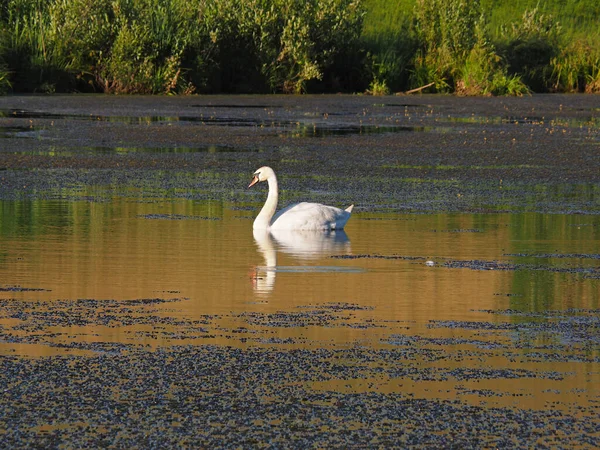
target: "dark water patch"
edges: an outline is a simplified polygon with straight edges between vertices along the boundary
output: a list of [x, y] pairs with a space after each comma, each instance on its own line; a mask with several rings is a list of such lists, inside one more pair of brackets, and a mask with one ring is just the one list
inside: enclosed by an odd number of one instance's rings
[[434, 338], [425, 336], [413, 335], [397, 335], [395, 334], [382, 341], [391, 345], [412, 346], [416, 345], [419, 346], [427, 345], [442, 346], [449, 346], [466, 345], [484, 349], [507, 349], [508, 347], [504, 344], [492, 341], [486, 341], [474, 339], [460, 338]]
[[500, 123], [517, 124], [525, 124], [542, 125], [546, 123], [546, 119], [541, 116], [530, 116], [526, 117], [518, 116], [507, 116], [500, 118]]
[[502, 256], [519, 257], [530, 257], [534, 258], [557, 259], [589, 259], [600, 260], [600, 254], [593, 254], [571, 253], [528, 253], [524, 252], [522, 253], [506, 253]]
[[[594, 335], [600, 333], [600, 317], [594, 316], [571, 316], [565, 315], [553, 316], [542, 313], [537, 314], [535, 313], [512, 312], [504, 314], [512, 316], [520, 316], [533, 319], [532, 320], [515, 323], [510, 322], [494, 323], [483, 321], [431, 321], [428, 327], [433, 328], [448, 328], [453, 329], [457, 328], [481, 330], [510, 330], [527, 329], [540, 331], [553, 330], [558, 330], [566, 328], [573, 329], [577, 327], [588, 328], [588, 331], [595, 331]], [[553, 319], [551, 320], [538, 320], [540, 319]]]
[[[67, 118], [71, 117], [71, 115], [51, 113], [32, 111], [23, 110], [15, 109], [5, 109], [0, 111], [0, 117], [7, 118], [32, 119], [54, 119]], [[82, 115], [76, 115], [73, 117], [86, 117], [88, 116]]]
[[583, 276], [585, 278], [596, 279], [600, 279], [600, 267], [562, 267], [538, 265], [513, 263], [503, 261], [475, 260], [450, 260], [443, 263], [443, 267], [455, 269], [488, 270], [511, 271], [523, 270], [538, 271], [543, 271], [553, 273], [565, 273]]
[[209, 103], [204, 105], [200, 104], [189, 105], [195, 108], [203, 108], [208, 109], [212, 108], [217, 109], [271, 109], [280, 108], [280, 105], [258, 104], [213, 104]]
[[431, 232], [452, 233], [480, 233], [484, 231], [480, 229], [459, 229], [441, 230], [433, 229], [429, 231]]
[[[111, 327], [117, 327], [135, 325], [150, 325], [154, 326], [163, 325], [191, 327], [202, 323], [198, 320], [188, 321], [181, 319], [159, 315], [159, 311], [148, 307], [156, 306], [166, 303], [175, 303], [187, 300], [186, 298], [175, 298], [167, 299], [149, 298], [118, 301], [90, 299], [39, 301], [22, 301], [13, 299], [9, 300], [0, 299], [0, 318], [20, 319], [20, 323], [12, 327], [13, 330], [25, 331], [31, 334], [24, 339], [35, 338], [39, 340], [42, 335], [45, 340], [52, 337], [46, 330], [51, 327], [61, 326], [65, 327], [99, 325]], [[45, 332], [35, 337], [34, 332]]]
[[494, 323], [483, 321], [435, 321], [431, 321], [427, 326], [429, 328], [437, 328], [460, 329], [476, 330], [497, 331], [516, 330], [518, 325], [510, 323]]
[[296, 312], [286, 312], [282, 311], [275, 313], [245, 312], [234, 316], [243, 320], [252, 326], [290, 328], [301, 327], [310, 327], [314, 326], [323, 327], [371, 328], [383, 326], [367, 319], [358, 321], [352, 314], [341, 315], [338, 313], [353, 311], [357, 309], [347, 309], [332, 305], [329, 307], [320, 305], [308, 311]]
[[[389, 373], [402, 373], [404, 362], [400, 352], [297, 350], [251, 348], [244, 350], [209, 345], [205, 346], [184, 346], [148, 351], [135, 347], [127, 348], [127, 357], [114, 357], [109, 346], [93, 357], [64, 356], [36, 359], [0, 358], [0, 378], [4, 387], [2, 424], [4, 444], [8, 447], [103, 447], [110, 445], [126, 448], [139, 446], [169, 448], [179, 447], [224, 448], [300, 443], [304, 446], [325, 448], [373, 446], [435, 448], [447, 447], [449, 442], [458, 448], [499, 447], [569, 447], [600, 445], [595, 428], [597, 408], [582, 406], [572, 413], [554, 409], [531, 410], [514, 407], [487, 407], [437, 399], [419, 399], [403, 393], [361, 392], [341, 392], [312, 389], [313, 382], [348, 381], [382, 374], [377, 368], [366, 364], [371, 360], [388, 361], [391, 365]], [[456, 369], [453, 379], [475, 380], [482, 377], [518, 379], [533, 375], [523, 371], [467, 371]], [[429, 374], [424, 370], [413, 368], [415, 376]], [[84, 425], [102, 422], [102, 429]], [[490, 394], [483, 389], [482, 398]]]
[[409, 108], [420, 109], [431, 109], [432, 107], [433, 106], [427, 104], [423, 104], [397, 103], [378, 103], [376, 104], [372, 105], [376, 107], [393, 108], [401, 108], [405, 109]]
[[326, 125], [305, 124], [294, 131], [293, 126], [290, 131], [294, 137], [315, 137], [319, 138], [352, 135], [363, 135], [393, 133], [410, 133], [415, 132], [422, 133], [438, 131], [443, 131], [442, 127], [418, 126], [384, 126], [372, 125], [354, 126], [346, 125], [342, 126], [338, 125]]
[[18, 286], [0, 286], [0, 292], [50, 292], [52, 291], [47, 289], [41, 288], [33, 288]]
[[357, 217], [355, 220], [353, 217], [353, 220], [369, 221], [415, 221], [418, 220], [414, 217], [401, 217], [403, 218], [395, 217]]
[[80, 120], [106, 122], [117, 122], [129, 125], [158, 123], [163, 122], [187, 122], [226, 127], [247, 127], [271, 129], [279, 129], [289, 134], [293, 137], [330, 137], [349, 135], [365, 135], [391, 133], [449, 131], [449, 129], [442, 127], [393, 125], [355, 125], [342, 123], [308, 122], [301, 120], [272, 120], [260, 118], [205, 115], [195, 116], [186, 115], [176, 116], [145, 116], [141, 117], [129, 116], [114, 116], [71, 114], [64, 114], [19, 110], [5, 110], [1, 113], [5, 117], [24, 119], [73, 120]]
[[426, 171], [444, 171], [489, 170], [527, 169], [536, 169], [549, 168], [552, 166], [542, 165], [536, 165], [522, 164], [514, 165], [498, 164], [486, 166], [476, 165], [446, 165], [448, 164], [430, 165], [392, 164], [386, 164], [381, 167], [388, 169], [400, 169]]
[[97, 121], [120, 122], [130, 124], [141, 123], [145, 123], [153, 121], [154, 117], [143, 117], [115, 116], [106, 117], [106, 116], [80, 114], [54, 113], [40, 111], [18, 110], [2, 110], [0, 113], [0, 117], [20, 119], [62, 120], [76, 120]]
[[131, 344], [112, 342], [71, 342], [67, 344], [63, 343], [53, 343], [49, 346], [56, 348], [71, 349], [93, 351], [91, 352], [110, 355], [117, 355], [125, 352], [129, 352], [138, 347], [148, 346], [150, 345]]
[[327, 266], [318, 265], [318, 266], [305, 265], [289, 266], [279, 265], [275, 267], [260, 267], [267, 271], [271, 271], [281, 273], [361, 273], [365, 271], [364, 269], [353, 267]]
[[[236, 117], [192, 116], [180, 115], [182, 116], [164, 116], [158, 115], [142, 116], [108, 115], [57, 113], [53, 113], [37, 111], [17, 110], [5, 110], [0, 112], [0, 117], [7, 117], [19, 119], [36, 119], [59, 120], [77, 120], [101, 122], [110, 122], [123, 123], [129, 125], [157, 123], [160, 122], [196, 122], [206, 124], [210, 124], [234, 126], [265, 126], [269, 123], [261, 119]], [[275, 123], [270, 122], [272, 126]]]
[[298, 308], [306, 309], [310, 308], [311, 309], [320, 310], [345, 311], [372, 310], [375, 308], [368, 306], [364, 306], [357, 304], [339, 302], [337, 303], [327, 303], [315, 305], [309, 305], [299, 306]]
[[184, 154], [207, 153], [260, 153], [262, 150], [254, 148], [249, 148], [230, 146], [211, 145], [203, 147], [107, 147], [103, 146], [83, 147], [58, 147], [52, 146], [46, 149], [36, 149], [26, 148], [12, 153], [16, 155], [27, 154], [45, 156], [52, 156], [73, 157], [77, 156], [114, 155], [156, 154]]
[[[531, 358], [541, 358], [545, 361], [564, 360], [581, 360], [598, 362], [600, 358], [583, 353], [597, 350], [600, 345], [600, 315], [595, 311], [588, 313], [568, 313], [564, 311], [545, 313], [547, 312], [534, 313], [510, 310], [490, 312], [494, 314], [506, 315], [511, 318], [510, 322], [493, 323], [484, 321], [432, 321], [427, 327], [434, 328], [464, 329], [482, 332], [499, 332], [514, 340], [511, 344], [511, 348], [524, 349], [546, 350], [560, 352], [557, 354], [547, 353], [535, 355]], [[519, 355], [519, 358], [527, 360], [528, 356]]]
[[123, 300], [120, 302], [125, 305], [151, 305], [162, 304], [167, 303], [180, 302], [184, 300], [190, 300], [187, 298], [174, 298], [170, 299], [158, 298], [143, 298], [145, 299]]
[[[23, 158], [11, 155], [10, 159], [1, 161], [0, 166], [6, 168], [0, 188], [0, 199], [16, 199], [20, 195], [35, 198], [46, 198], [51, 195], [64, 195], [65, 189], [76, 184], [82, 186], [113, 185], [114, 189], [109, 199], [126, 194], [129, 187], [142, 188], [146, 194], [160, 188], [171, 189], [160, 193], [162, 197], [198, 199], [225, 199], [247, 204], [250, 197], [260, 198], [264, 193], [253, 194], [246, 191], [247, 182], [241, 183], [240, 174], [250, 172], [266, 162], [262, 160], [253, 163], [255, 153], [190, 153], [152, 157], [146, 154], [110, 155], [94, 158], [95, 154], [73, 155], [73, 159], [49, 158]], [[303, 156], [294, 154], [293, 159], [303, 163], [286, 163], [289, 175], [280, 182], [293, 197], [288, 201], [307, 200], [330, 204], [344, 203], [342, 197], [349, 203], [358, 203], [361, 213], [370, 211], [403, 213], [412, 215], [454, 211], [493, 214], [512, 212], [537, 211], [548, 213], [564, 212], [566, 205], [561, 203], [541, 203], [539, 196], [548, 197], [540, 189], [537, 194], [528, 189], [507, 193], [488, 183], [468, 181], [443, 184], [421, 179], [413, 182], [400, 180], [356, 177], [344, 178], [343, 182], [328, 174], [326, 179], [327, 190], [323, 192], [323, 181], [314, 181], [300, 174], [306, 174], [305, 164], [311, 164], [308, 170], [319, 172], [321, 163], [310, 162], [315, 158], [321, 160], [322, 156], [310, 152]], [[582, 203], [586, 192], [571, 199], [571, 207], [579, 204], [581, 211], [596, 215], [597, 202]], [[210, 176], [183, 177], [182, 172], [202, 174], [209, 167]], [[282, 149], [275, 152], [265, 151], [269, 158], [278, 159]], [[21, 168], [37, 167], [36, 171], [29, 173]], [[40, 176], [40, 170], [48, 176]], [[285, 164], [271, 161], [270, 164]]]
[[256, 211], [258, 207], [254, 206], [249, 206], [231, 205], [233, 206], [228, 206], [228, 210], [229, 209], [233, 211]]
[[51, 113], [49, 112], [25, 110], [10, 109], [0, 110], [0, 117], [20, 119], [35, 119], [58, 120], [77, 120], [107, 122], [118, 122], [132, 125], [139, 124], [145, 124], [155, 122], [169, 122], [178, 121], [179, 117], [159, 116], [122, 116], [118, 115], [110, 116], [91, 114]]
[[467, 368], [457, 368], [448, 371], [447, 375], [460, 381], [491, 379], [512, 379], [535, 378], [558, 380], [564, 380], [564, 374], [557, 372], [547, 372], [522, 369], [489, 369]]
[[201, 116], [202, 117], [188, 116], [181, 116], [176, 119], [183, 122], [194, 122], [209, 125], [215, 125], [229, 127], [257, 127], [276, 128], [285, 127], [291, 125], [291, 122], [281, 121], [283, 122], [265, 120], [258, 118], [225, 117], [219, 117], [211, 116], [207, 117]]
[[125, 332], [125, 334], [133, 335], [134, 339], [143, 339], [145, 340], [150, 339], [164, 342], [165, 340], [172, 341], [177, 341], [201, 339], [213, 338], [216, 336], [210, 334], [208, 329], [200, 327], [196, 327], [191, 334], [190, 330], [184, 329], [177, 331], [173, 331], [157, 330], [147, 331]]
[[338, 259], [346, 259], [350, 260], [359, 259], [374, 259], [397, 260], [404, 260], [411, 261], [426, 260], [427, 258], [419, 256], [390, 255], [370, 254], [360, 254], [356, 255], [333, 255], [329, 258]]
[[138, 215], [137, 217], [148, 219], [169, 220], [213, 220], [211, 221], [223, 220], [219, 217], [197, 216], [192, 216], [177, 214], [146, 214], [144, 215]]
[[517, 270], [520, 268], [525, 268], [524, 265], [515, 264], [507, 262], [499, 261], [473, 260], [451, 260], [443, 263], [443, 266], [449, 268], [467, 268], [473, 270], [507, 270], [512, 271]]
[[253, 341], [260, 344], [275, 345], [295, 345], [307, 341], [304, 339], [284, 338], [272, 337], [267, 338], [254, 338], [256, 339], [245, 338], [241, 342]]
[[584, 129], [596, 131], [600, 126], [600, 120], [594, 116], [568, 117], [560, 117], [526, 116], [503, 116], [481, 115], [466, 116], [441, 117], [437, 120], [444, 122], [479, 125], [530, 125], [534, 127], [538, 127], [548, 133], [553, 133], [564, 132], [568, 129]]
[[[547, 345], [543, 347], [542, 351], [536, 351], [534, 347], [525, 349], [526, 353], [511, 351], [504, 352], [503, 356], [511, 361], [525, 364], [540, 363], [575, 363], [596, 364], [600, 363], [600, 357], [594, 357], [591, 352], [594, 350], [590, 347], [578, 351], [580, 346], [575, 342], [574, 343], [576, 350], [565, 351], [564, 345]], [[570, 374], [565, 374], [560, 378], [555, 379], [563, 379]]]
[[0, 139], [5, 138], [35, 138], [41, 136], [41, 130], [27, 126], [0, 126]]
[[541, 312], [531, 311], [526, 311], [514, 309], [490, 310], [473, 310], [479, 312], [483, 312], [496, 315], [509, 316], [519, 316], [537, 318], [567, 318], [570, 320], [579, 320], [580, 317], [589, 317], [600, 323], [600, 309], [569, 308], [562, 310], [545, 310]]
[[319, 313], [315, 312], [299, 313], [290, 313], [282, 312], [270, 314], [266, 314], [254, 312], [240, 314], [239, 317], [244, 320], [249, 324], [253, 326], [276, 327], [281, 327], [285, 328], [294, 327], [321, 326], [328, 326], [338, 319], [334, 316], [323, 312]]

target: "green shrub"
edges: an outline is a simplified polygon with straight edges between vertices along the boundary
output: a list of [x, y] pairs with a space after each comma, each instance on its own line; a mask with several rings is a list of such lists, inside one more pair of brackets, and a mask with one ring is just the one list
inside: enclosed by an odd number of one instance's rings
[[552, 72], [552, 88], [555, 91], [568, 92], [581, 92], [596, 93], [600, 92], [600, 50], [597, 48], [593, 48], [585, 42], [578, 40], [561, 50], [560, 54], [551, 60]]
[[416, 32], [420, 45], [420, 49], [415, 60], [413, 76], [413, 86], [417, 87], [432, 83], [436, 92], [454, 91], [460, 95], [504, 95], [508, 94], [521, 95], [529, 91], [517, 76], [507, 74], [505, 65], [486, 35], [487, 25], [478, 1], [470, 2], [463, 0], [418, 0], [415, 11], [416, 19]]
[[479, 1], [453, 0], [418, 0], [415, 7], [416, 27], [416, 34], [420, 46], [415, 65], [415, 73], [413, 79], [413, 85], [423, 85], [431, 82], [435, 83], [436, 90], [443, 91], [446, 87], [453, 87], [460, 70], [464, 65], [471, 51], [479, 42], [481, 35], [480, 31], [484, 25], [484, 20], [480, 7]]
[[[139, 0], [4, 0], [0, 9], [0, 92], [11, 88], [17, 92], [103, 91], [116, 93], [265, 92], [292, 92], [358, 91], [373, 93], [394, 92], [433, 84], [429, 91], [477, 95], [524, 94], [530, 88], [536, 91], [600, 91], [600, 33], [597, 26], [600, 8], [593, 0], [548, 1], [536, 7], [536, 0], [400, 0], [393, 2], [383, 0]], [[567, 33], [558, 25], [553, 14], [570, 19]]]
[[183, 92], [191, 88], [182, 73], [181, 61], [191, 37], [194, 15], [189, 3], [178, 0], [117, 0], [113, 5], [113, 16], [112, 27], [114, 39], [110, 48], [99, 55], [95, 76], [105, 92], [124, 93], [160, 93]]
[[412, 27], [415, 0], [401, 0], [394, 2], [383, 0], [365, 0], [365, 8], [368, 12], [365, 18], [362, 34], [362, 44], [366, 52], [366, 57], [363, 63], [366, 69], [363, 75], [371, 84], [385, 83], [391, 91], [396, 92], [408, 89], [410, 75], [414, 67], [415, 54], [417, 50], [417, 42]]
[[8, 69], [7, 71], [5, 67], [0, 67], [0, 95], [1, 95], [5, 94], [11, 90], [12, 86], [9, 79], [9, 74]]
[[558, 54], [559, 48], [558, 39], [561, 28], [551, 15], [541, 13], [537, 7], [533, 9], [525, 11], [521, 19], [508, 26], [503, 27], [504, 42], [499, 46], [499, 51], [508, 63], [508, 73], [512, 75], [520, 75], [525, 83], [535, 92], [542, 92], [548, 90], [548, 81], [552, 72], [551, 61]]
[[14, 86], [16, 90], [23, 91], [38, 90], [53, 91], [56, 83], [61, 82], [68, 78], [69, 64], [56, 52], [52, 42], [52, 30], [45, 2], [31, 2], [15, 0], [7, 3], [7, 36], [4, 41], [2, 58], [12, 71], [20, 75], [14, 77]]
[[381, 96], [390, 94], [390, 91], [385, 81], [375, 81], [375, 80], [370, 83], [368, 90], [366, 92], [367, 94], [377, 96]]
[[522, 81], [518, 75], [509, 75], [503, 65], [500, 57], [495, 53], [491, 47], [481, 46], [476, 46], [469, 54], [463, 66], [456, 84], [456, 93], [460, 95], [516, 95], [521, 96], [530, 92], [528, 88]]
[[[324, 73], [334, 67], [337, 57], [344, 54], [346, 48], [356, 48], [360, 37], [364, 13], [359, 0], [297, 0], [293, 1], [277, 0], [277, 4], [281, 8], [279, 14], [283, 19], [281, 31], [274, 32], [281, 37], [275, 47], [266, 51], [267, 58], [263, 59], [263, 70], [272, 91], [294, 92], [298, 93], [306, 90], [307, 83], [313, 80], [322, 80]], [[335, 76], [335, 69], [329, 76]]]
[[311, 82], [322, 80], [325, 74], [331, 80], [342, 77], [346, 70], [342, 63], [348, 52], [357, 50], [362, 24], [363, 13], [360, 0], [251, 0], [244, 2], [228, 0], [9, 0], [0, 16], [7, 35], [2, 57], [14, 73], [20, 91], [59, 91], [96, 87], [106, 92], [125, 93], [153, 93], [190, 92], [197, 88], [202, 91], [304, 92]]

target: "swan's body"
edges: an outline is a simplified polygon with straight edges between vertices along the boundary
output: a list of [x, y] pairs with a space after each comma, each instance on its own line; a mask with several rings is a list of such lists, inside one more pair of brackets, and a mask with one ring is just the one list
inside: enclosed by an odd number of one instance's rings
[[274, 172], [270, 167], [264, 166], [257, 170], [249, 187], [259, 182], [268, 181], [269, 191], [266, 202], [253, 223], [253, 229], [276, 230], [326, 230], [343, 229], [351, 214], [353, 205], [344, 210], [331, 206], [315, 203], [303, 202], [289, 206], [276, 213], [278, 198], [278, 188], [277, 179]]

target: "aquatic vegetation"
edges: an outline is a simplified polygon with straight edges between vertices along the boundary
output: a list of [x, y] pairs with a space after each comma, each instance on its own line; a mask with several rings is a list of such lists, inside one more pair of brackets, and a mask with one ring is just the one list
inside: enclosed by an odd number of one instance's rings
[[369, 86], [367, 93], [376, 96], [389, 95], [390, 91], [385, 80], [381, 81], [375, 80], [373, 80]]
[[[267, 96], [129, 97], [36, 95], [0, 97], [0, 280], [0, 386], [3, 392], [2, 441], [8, 447], [258, 447], [291, 445], [322, 447], [455, 447], [598, 447], [597, 418], [600, 353], [600, 215], [597, 98], [567, 95], [509, 98], [321, 96]], [[250, 234], [251, 223], [266, 193], [246, 189], [249, 171], [264, 162], [280, 168], [283, 201], [356, 202], [358, 214], [349, 223], [349, 240], [336, 232], [321, 240], [268, 241], [265, 247]]]

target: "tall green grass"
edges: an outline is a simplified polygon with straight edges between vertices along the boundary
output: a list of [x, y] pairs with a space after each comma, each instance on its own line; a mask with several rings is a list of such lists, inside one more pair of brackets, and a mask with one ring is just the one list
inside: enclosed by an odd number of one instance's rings
[[0, 92], [57, 92], [94, 91], [111, 93], [174, 94], [223, 92], [240, 93], [363, 92], [383, 94], [428, 86], [428, 92], [452, 92], [464, 95], [519, 95], [529, 92], [600, 92], [600, 3], [595, 0], [181, 0], [5, 0], [0, 3]]
[[[598, 69], [600, 51], [600, 3], [595, 0], [493, 0], [468, 1], [365, 0], [366, 17], [363, 38], [373, 55], [373, 61], [382, 61], [389, 70], [379, 70], [384, 82], [386, 74], [401, 66], [409, 76], [401, 77], [401, 83], [394, 85], [395, 90], [405, 90], [434, 82], [433, 90], [486, 94], [512, 93], [521, 94], [530, 90], [538, 92], [598, 92], [600, 83]], [[479, 44], [472, 46], [473, 53], [461, 59], [452, 47], [454, 41], [464, 43], [465, 36], [459, 28], [467, 23], [480, 28], [481, 38]], [[419, 31], [419, 23], [438, 31], [425, 33]], [[482, 15], [469, 23], [469, 16], [475, 12]], [[457, 15], [462, 3], [464, 10]]]
[[487, 12], [490, 35], [493, 41], [500, 41], [505, 39], [503, 27], [509, 24], [519, 21], [527, 11], [537, 9], [540, 14], [551, 17], [560, 24], [560, 30], [561, 38], [568, 42], [581, 40], [589, 43], [596, 42], [600, 39], [600, 29], [599, 25], [600, 15], [600, 2], [592, 0], [481, 0], [482, 8]]
[[359, 1], [346, 0], [187, 0], [9, 0], [3, 3], [1, 57], [11, 70], [15, 90], [48, 92], [92, 89], [116, 93], [188, 93], [196, 90], [202, 92], [304, 92], [312, 82], [325, 83], [337, 77], [343, 81], [345, 69], [339, 60], [351, 50], [357, 53], [363, 14]]
[[489, 30], [492, 41], [496, 43], [500, 53], [507, 61], [510, 73], [519, 74], [527, 85], [536, 92], [600, 92], [600, 3], [595, 0], [573, 0], [551, 1], [518, 0], [514, 2], [495, 2], [491, 0], [482, 0], [483, 5], [489, 3], [491, 16]]

